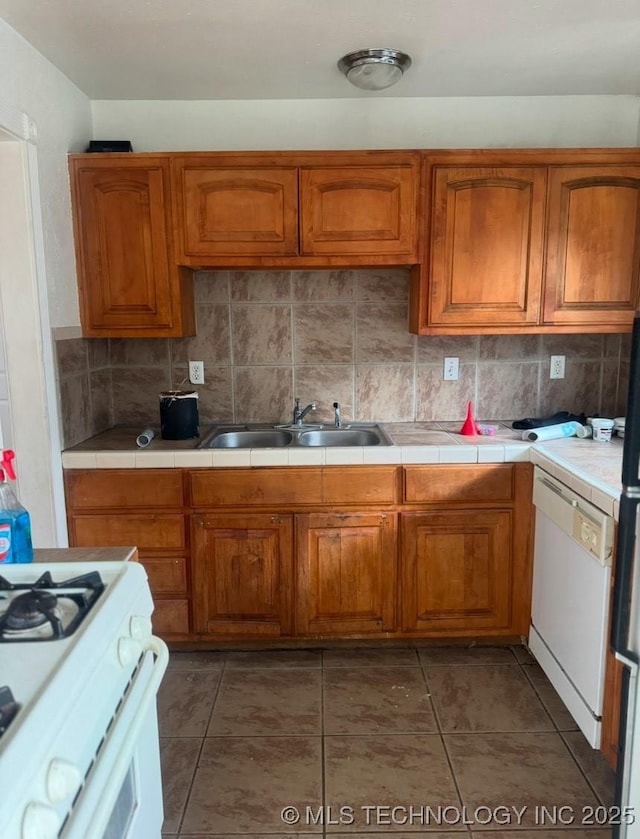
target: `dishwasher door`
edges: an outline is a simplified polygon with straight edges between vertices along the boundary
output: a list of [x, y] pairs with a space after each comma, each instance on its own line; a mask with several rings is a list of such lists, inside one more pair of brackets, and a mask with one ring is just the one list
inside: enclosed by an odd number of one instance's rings
[[592, 746], [599, 746], [604, 683], [606, 648], [608, 634], [613, 520], [574, 492], [541, 470], [536, 469], [534, 491], [536, 514], [531, 628], [529, 642], [531, 650]]

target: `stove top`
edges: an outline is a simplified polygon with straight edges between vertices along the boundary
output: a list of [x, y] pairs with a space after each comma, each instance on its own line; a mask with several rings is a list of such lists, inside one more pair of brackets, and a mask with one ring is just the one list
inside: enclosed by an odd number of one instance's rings
[[15, 569], [11, 581], [0, 575], [0, 642], [28, 642], [51, 641], [71, 636], [89, 613], [104, 590], [105, 586], [98, 571], [94, 571], [55, 582], [50, 571], [43, 572], [35, 581], [21, 578]]

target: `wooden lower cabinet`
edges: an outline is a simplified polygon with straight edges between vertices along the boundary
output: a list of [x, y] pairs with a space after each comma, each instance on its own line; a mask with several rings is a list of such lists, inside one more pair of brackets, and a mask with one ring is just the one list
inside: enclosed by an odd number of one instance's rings
[[402, 629], [407, 632], [449, 635], [474, 630], [490, 630], [503, 631], [511, 626], [512, 554], [511, 548], [512, 514], [510, 510], [458, 510], [447, 512], [427, 512], [405, 513], [401, 515], [402, 561]]
[[169, 641], [188, 639], [191, 635], [190, 614], [190, 584], [189, 544], [183, 505], [183, 475], [180, 469], [92, 469], [88, 470], [66, 470], [65, 475], [65, 488], [68, 516], [69, 543], [73, 547], [93, 547], [135, 545], [138, 549], [138, 560], [146, 570], [154, 603], [152, 622], [154, 633]]
[[392, 632], [396, 629], [396, 609], [397, 515], [389, 512], [345, 513], [329, 512], [296, 516], [297, 577], [296, 600], [296, 634], [302, 636], [334, 636]]
[[531, 464], [505, 464], [312, 467], [252, 467], [198, 469], [68, 470], [65, 477], [71, 546], [136, 545], [147, 573], [155, 605], [154, 630], [166, 640], [204, 642], [283, 639], [358, 638], [517, 638], [528, 633], [531, 592]]
[[197, 635], [242, 638], [268, 638], [291, 634], [292, 622], [293, 516], [263, 513], [220, 515], [196, 515], [192, 517], [192, 542], [194, 601], [194, 628]]

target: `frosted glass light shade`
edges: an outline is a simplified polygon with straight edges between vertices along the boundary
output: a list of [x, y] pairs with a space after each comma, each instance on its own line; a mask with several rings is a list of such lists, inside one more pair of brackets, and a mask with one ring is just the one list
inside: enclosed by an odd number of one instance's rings
[[404, 72], [412, 64], [409, 55], [396, 50], [386, 49], [371, 49], [349, 53], [339, 60], [338, 67], [352, 84], [362, 89], [369, 90], [381, 90], [389, 87], [401, 79]]

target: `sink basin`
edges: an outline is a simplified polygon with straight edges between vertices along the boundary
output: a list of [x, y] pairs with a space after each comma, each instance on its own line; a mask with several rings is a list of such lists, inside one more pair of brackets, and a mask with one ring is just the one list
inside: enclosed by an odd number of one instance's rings
[[289, 432], [281, 430], [263, 429], [257, 430], [224, 431], [211, 437], [208, 441], [203, 441], [202, 447], [211, 448], [258, 448], [285, 447], [293, 441], [293, 435]]
[[218, 425], [199, 443], [198, 448], [214, 448], [233, 449], [299, 447], [335, 447], [389, 445], [390, 442], [381, 428], [376, 424], [362, 425], [352, 424], [341, 428], [314, 425], [292, 426], [285, 428], [257, 425]]
[[322, 446], [332, 447], [337, 446], [367, 446], [378, 445], [382, 442], [379, 434], [372, 430], [368, 429], [324, 429], [322, 430], [313, 430], [300, 434], [298, 440], [298, 444], [302, 446], [311, 446], [315, 447]]

